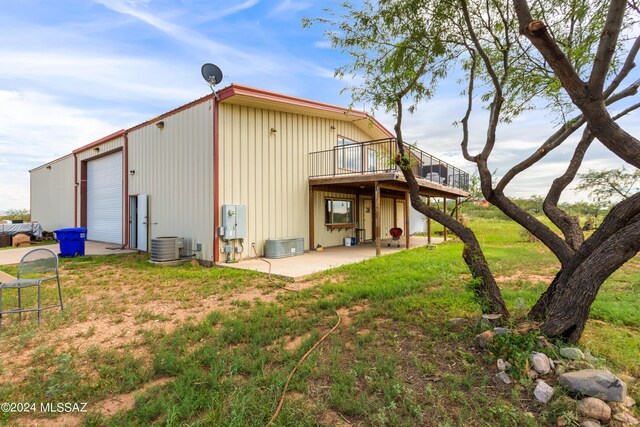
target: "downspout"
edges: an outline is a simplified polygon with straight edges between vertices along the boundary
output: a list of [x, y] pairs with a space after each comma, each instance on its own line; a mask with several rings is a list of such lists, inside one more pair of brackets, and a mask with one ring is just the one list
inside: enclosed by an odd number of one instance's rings
[[125, 211], [124, 216], [123, 214], [124, 227], [123, 227], [125, 235], [123, 239], [123, 244], [120, 249], [124, 249], [129, 247], [130, 241], [130, 214], [129, 201], [128, 156], [128, 133], [124, 133], [123, 138], [124, 138], [123, 147], [123, 195], [124, 199], [123, 204]]
[[216, 94], [212, 97], [214, 106], [213, 117], [213, 155], [214, 181], [213, 185], [214, 195], [214, 226], [213, 247], [214, 255], [213, 257], [214, 265], [218, 263], [220, 254], [219, 247], [219, 242], [218, 229], [220, 221], [219, 190], [219, 128], [218, 123], [219, 117], [218, 106], [219, 102]]
[[74, 165], [74, 227], [78, 227], [78, 190], [79, 184], [78, 180], [77, 161], [77, 154], [73, 153]]

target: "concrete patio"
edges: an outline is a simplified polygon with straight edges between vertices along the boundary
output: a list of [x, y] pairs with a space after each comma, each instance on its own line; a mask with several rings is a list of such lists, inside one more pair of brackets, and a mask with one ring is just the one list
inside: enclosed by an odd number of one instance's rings
[[[312, 274], [345, 265], [359, 262], [375, 257], [376, 249], [372, 242], [349, 247], [342, 246], [327, 248], [320, 252], [316, 251], [308, 252], [303, 255], [277, 259], [266, 259], [271, 265], [271, 273], [296, 280], [300, 280]], [[216, 264], [220, 267], [258, 271], [265, 273], [269, 273], [269, 264], [261, 259], [253, 258], [230, 264], [224, 263]], [[383, 241], [382, 250], [382, 256], [406, 250], [404, 243], [404, 238], [402, 238], [400, 248], [387, 246], [387, 240]], [[409, 249], [425, 246], [427, 242], [427, 236], [412, 236]], [[432, 244], [441, 243], [444, 239], [432, 237]]]
[[[59, 245], [57, 243], [52, 245], [38, 246], [25, 246], [17, 248], [0, 250], [0, 265], [5, 265], [18, 264], [23, 256], [30, 251], [37, 248], [46, 248], [51, 250], [56, 254], [60, 252]], [[138, 252], [135, 250], [121, 249], [114, 244], [89, 241], [85, 241], [85, 255], [106, 255], [132, 253]], [[118, 249], [111, 249], [115, 247]]]

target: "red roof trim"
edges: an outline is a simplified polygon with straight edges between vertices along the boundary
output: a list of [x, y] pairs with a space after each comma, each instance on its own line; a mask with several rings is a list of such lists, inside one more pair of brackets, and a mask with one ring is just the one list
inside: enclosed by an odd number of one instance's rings
[[[236, 84], [232, 84], [218, 92], [219, 102], [237, 95], [270, 101], [283, 103], [295, 106], [303, 107], [340, 114], [344, 114], [347, 117], [351, 117], [371, 120], [373, 124], [389, 137], [394, 137], [394, 135], [372, 116], [365, 112], [296, 97], [277, 93]], [[214, 98], [214, 94], [209, 94], [153, 118], [128, 129], [123, 129], [98, 140], [75, 150], [71, 153], [76, 154], [85, 151], [110, 140], [124, 135], [128, 133], [154, 123], [172, 115]]]
[[91, 143], [77, 149], [72, 152], [72, 154], [76, 154], [82, 152], [99, 145], [103, 143], [124, 135], [127, 131], [124, 129], [120, 130]]
[[378, 128], [390, 137], [394, 137], [394, 135], [372, 116], [365, 112], [305, 99], [254, 88], [241, 85], [233, 84], [219, 91], [219, 100], [222, 101], [236, 95], [250, 97], [270, 101], [285, 103], [291, 105], [310, 108], [335, 113], [342, 114], [353, 117], [370, 119]]

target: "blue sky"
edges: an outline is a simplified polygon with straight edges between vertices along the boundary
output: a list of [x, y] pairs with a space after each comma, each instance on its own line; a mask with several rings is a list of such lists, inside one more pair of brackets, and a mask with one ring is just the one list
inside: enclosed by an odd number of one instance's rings
[[[322, 8], [333, 6], [333, 1], [255, 0], [208, 1], [202, 0], [62, 0], [56, 1], [19, 0], [3, 3], [0, 19], [0, 189], [0, 211], [12, 208], [29, 208], [29, 170], [117, 130], [134, 125], [208, 93], [209, 89], [200, 76], [200, 66], [211, 61], [221, 67], [226, 77], [221, 87], [233, 82], [334, 104], [350, 105], [349, 95], [339, 92], [348, 83], [333, 79], [333, 69], [349, 60], [339, 52], [330, 49], [319, 27], [303, 31], [300, 18], [322, 15]], [[460, 130], [450, 125], [463, 116], [465, 106], [455, 82], [449, 82], [429, 104], [420, 106], [417, 112], [406, 120], [405, 137], [430, 152], [471, 172], [474, 168], [463, 160], [459, 150]], [[532, 113], [502, 129], [493, 167], [504, 173], [511, 163], [528, 155], [550, 132], [551, 118], [542, 113]], [[535, 168], [512, 184], [510, 195], [544, 194], [553, 176], [558, 175], [571, 148], [571, 144], [560, 149], [545, 164]], [[589, 154], [585, 167], [614, 167], [622, 164], [598, 145]], [[483, 116], [475, 115], [473, 126], [478, 144], [484, 135]], [[375, 115], [391, 130], [392, 116], [378, 111]], [[631, 119], [621, 123], [638, 132], [640, 127]], [[567, 201], [585, 196], [571, 193]]]

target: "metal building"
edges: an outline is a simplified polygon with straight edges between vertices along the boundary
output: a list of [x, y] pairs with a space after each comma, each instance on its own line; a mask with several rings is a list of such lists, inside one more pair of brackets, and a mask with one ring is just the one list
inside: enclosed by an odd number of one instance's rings
[[[303, 238], [305, 251], [316, 247], [342, 245], [347, 237], [381, 241], [393, 226], [409, 229], [408, 191], [392, 161], [394, 144], [391, 133], [366, 113], [234, 84], [223, 89], [126, 130], [122, 130], [78, 149], [58, 163], [67, 169], [64, 177], [46, 173], [46, 165], [31, 171], [32, 217], [47, 229], [51, 226], [82, 226], [88, 228], [88, 239], [106, 242], [147, 251], [150, 239], [165, 236], [176, 236], [184, 239], [184, 250], [206, 264], [263, 254], [265, 241], [288, 238]], [[415, 152], [411, 155], [421, 162], [418, 171], [421, 188], [426, 194], [452, 197], [465, 196], [464, 173], [436, 159]], [[76, 208], [64, 213], [50, 213], [40, 199], [45, 193], [59, 187], [62, 198]], [[434, 161], [443, 166], [435, 174]]]

